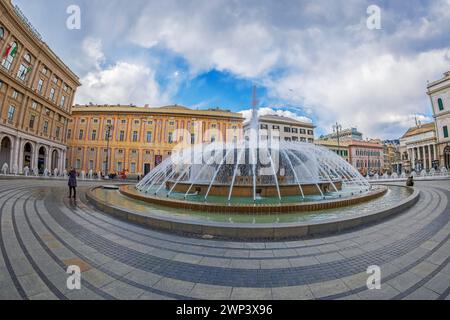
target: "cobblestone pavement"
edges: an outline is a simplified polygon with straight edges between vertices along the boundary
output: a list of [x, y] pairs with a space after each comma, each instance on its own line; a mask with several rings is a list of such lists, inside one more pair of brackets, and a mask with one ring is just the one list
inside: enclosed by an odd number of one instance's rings
[[[395, 217], [378, 224], [331, 236], [282, 242], [247, 242], [208, 240], [184, 237], [150, 230], [112, 218], [90, 207], [86, 202], [82, 191], [85, 184], [80, 183], [81, 199], [75, 202], [67, 197], [66, 182], [43, 180], [0, 180], [0, 299], [446, 299], [450, 299], [450, 181], [419, 182], [420, 200], [414, 207]], [[366, 286], [368, 275], [365, 270], [372, 265], [379, 265], [381, 269], [381, 290], [368, 290]], [[76, 264], [81, 268], [81, 290], [67, 289], [67, 266]]]

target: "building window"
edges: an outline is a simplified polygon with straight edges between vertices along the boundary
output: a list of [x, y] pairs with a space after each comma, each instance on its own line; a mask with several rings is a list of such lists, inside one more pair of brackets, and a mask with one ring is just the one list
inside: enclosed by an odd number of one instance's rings
[[81, 123], [85, 123], [86, 120], [85, 119], [81, 119], [80, 123], [81, 121]]
[[81, 128], [79, 131], [79, 140], [82, 140], [83, 138], [84, 132]]
[[121, 172], [122, 170], [122, 162], [117, 162], [117, 171]]
[[291, 141], [291, 138], [289, 137], [285, 137], [285, 139], [283, 140], [287, 141]]
[[76, 169], [81, 169], [81, 161], [82, 160], [78, 159], [76, 161]]
[[124, 131], [122, 131], [124, 130], [120, 131], [119, 136], [119, 141], [124, 141]]
[[292, 141], [298, 141], [299, 140], [298, 137], [294, 136], [292, 137]]
[[173, 143], [173, 134], [174, 133], [170, 132], [168, 134], [168, 141], [169, 143]]
[[313, 130], [308, 130], [308, 135], [313, 135]]
[[133, 131], [133, 135], [132, 140], [133, 142], [137, 142], [138, 136], [138, 132], [137, 131]]
[[98, 119], [93, 119], [93, 123], [96, 124], [98, 123]]
[[449, 136], [448, 132], [448, 128], [447, 126], [443, 126], [443, 132], [444, 138], [448, 138]]
[[292, 130], [288, 127], [284, 127], [284, 132], [290, 133], [291, 131]]
[[50, 100], [54, 101], [55, 95], [55, 89], [53, 88], [51, 88], [50, 94], [49, 98], [50, 96]]
[[43, 67], [42, 72], [45, 76], [46, 75], [48, 71], [49, 70], [45, 67]]
[[195, 134], [191, 134], [191, 144], [195, 144]]
[[39, 79], [37, 87], [37, 91], [40, 93], [42, 93], [43, 84], [43, 80], [41, 79]]
[[8, 70], [10, 69], [12, 64], [14, 60], [14, 56], [17, 50], [17, 44], [16, 42], [12, 42], [10, 45], [8, 45], [4, 54], [5, 57], [2, 62], [2, 66], [6, 68]]
[[0, 27], [0, 39], [3, 39], [4, 35], [4, 28], [2, 27]]
[[149, 141], [149, 144], [152, 140], [152, 132], [148, 131], [146, 135], [146, 139], [148, 143]]
[[300, 129], [300, 134], [306, 134], [306, 130], [304, 129]]
[[15, 111], [15, 107], [11, 105], [10, 104], [8, 111], [8, 121], [13, 121]]
[[123, 149], [119, 149], [118, 152], [119, 154], [123, 154]]
[[444, 110], [443, 102], [441, 98], [438, 98], [438, 106], [440, 111]]
[[293, 133], [298, 133], [298, 129], [296, 128], [292, 128], [291, 131]]
[[94, 169], [94, 161], [93, 160], [89, 160], [89, 169], [92, 170]]
[[30, 117], [29, 124], [29, 128], [33, 129], [34, 127], [35, 119], [35, 115], [31, 115]]
[[272, 128], [274, 130], [279, 130], [279, 126], [275, 125], [273, 125]]
[[61, 96], [60, 106], [63, 107], [64, 107], [65, 103], [65, 96], [63, 96], [65, 95]]
[[16, 100], [17, 99], [19, 94], [18, 93], [15, 89], [14, 91], [13, 89], [12, 98]]
[[91, 140], [96, 140], [97, 131], [95, 130], [93, 130], [91, 134]]
[[147, 121], [148, 126], [149, 125], [152, 125], [154, 123], [151, 121]]
[[307, 141], [306, 138], [302, 137], [300, 139], [301, 142], [306, 142]]
[[262, 129], [268, 129], [268, 125], [266, 124], [261, 124], [260, 127]]
[[124, 119], [122, 119], [121, 122], [122, 124], [126, 124], [126, 120]]
[[60, 127], [57, 127], [55, 133], [56, 138], [59, 138], [60, 132]]
[[112, 120], [110, 119], [109, 119], [105, 122], [109, 125], [113, 124], [112, 123]]
[[47, 134], [48, 132], [48, 121], [44, 121], [43, 130], [44, 134]]
[[139, 120], [134, 120], [134, 124], [136, 125], [139, 124]]
[[136, 171], [136, 163], [131, 163], [131, 173], [135, 173]]
[[31, 107], [34, 111], [35, 110], [37, 109], [37, 103], [34, 101], [33, 100]]
[[310, 143], [313, 143], [314, 141], [314, 139], [310, 138], [308, 138], [308, 142]]
[[70, 129], [68, 129], [67, 135], [67, 139], [71, 139], [71, 134], [72, 130]]
[[25, 81], [27, 73], [28, 73], [29, 69], [29, 67], [28, 67], [23, 64], [21, 64], [17, 73], [17, 78], [18, 78], [23, 81]]

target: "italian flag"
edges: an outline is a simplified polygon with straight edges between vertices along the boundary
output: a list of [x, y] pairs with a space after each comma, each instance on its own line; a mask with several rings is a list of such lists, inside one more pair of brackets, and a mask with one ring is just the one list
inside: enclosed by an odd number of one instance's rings
[[9, 56], [13, 57], [15, 54], [17, 50], [17, 45], [14, 44], [14, 48], [12, 44], [9, 44], [7, 47], [3, 56], [3, 58], [7, 58], [5, 57]]

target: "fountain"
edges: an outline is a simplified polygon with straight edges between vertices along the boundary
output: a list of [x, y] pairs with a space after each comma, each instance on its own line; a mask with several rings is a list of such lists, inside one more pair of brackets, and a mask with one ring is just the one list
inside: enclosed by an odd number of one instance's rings
[[58, 176], [59, 171], [56, 167], [54, 170], [54, 177], [57, 178]]
[[12, 169], [12, 173], [16, 176], [18, 175], [18, 168], [17, 164], [14, 164]]
[[86, 178], [86, 174], [84, 170], [82, 170], [80, 175], [82, 180], [85, 180]]
[[93, 178], [93, 171], [91, 168], [88, 173], [88, 177], [91, 181]]
[[153, 203], [211, 211], [268, 212], [298, 210], [303, 204], [323, 200], [349, 199], [356, 195], [373, 194], [368, 181], [343, 159], [327, 148], [304, 142], [292, 142], [273, 139], [263, 140], [259, 138], [259, 126], [256, 106], [254, 102], [250, 124], [250, 130], [246, 133], [247, 137], [241, 141], [229, 143], [217, 142], [193, 145], [187, 145], [172, 152], [171, 156], [150, 172], [133, 188], [129, 186], [121, 187], [121, 193]]
[[25, 176], [28, 177], [30, 170], [28, 166], [25, 166], [23, 170]]
[[46, 167], [44, 170], [44, 177], [47, 178], [49, 177], [49, 173], [50, 173], [48, 169]]
[[260, 136], [255, 97], [250, 124], [244, 139], [224, 143], [220, 141], [190, 145], [190, 139], [185, 139], [173, 149], [172, 153], [135, 185], [130, 184], [95, 186], [86, 193], [86, 197], [99, 209], [120, 218], [132, 221], [153, 228], [211, 237], [215, 236], [259, 239], [299, 237], [339, 231], [379, 220], [414, 204], [418, 197], [418, 191], [402, 186], [371, 185], [368, 180], [340, 156], [324, 147], [300, 141], [283, 141], [276, 137], [262, 138], [267, 136], [263, 131]]
[[33, 172], [34, 176], [37, 176], [35, 177], [39, 176], [39, 170], [36, 166], [34, 169], [33, 167]]
[[63, 173], [64, 178], [67, 178], [68, 177], [68, 173], [66, 169], [65, 170], [64, 168]]
[[97, 174], [97, 178], [98, 180], [102, 180], [102, 176], [101, 171], [98, 171]]

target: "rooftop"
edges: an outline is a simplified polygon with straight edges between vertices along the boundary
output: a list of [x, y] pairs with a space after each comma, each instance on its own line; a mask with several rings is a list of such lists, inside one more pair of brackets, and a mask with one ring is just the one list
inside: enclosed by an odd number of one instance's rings
[[148, 105], [143, 106], [129, 105], [94, 105], [96, 104], [80, 105], [76, 104], [72, 109], [72, 113], [83, 113], [112, 112], [134, 113], [153, 114], [172, 114], [192, 116], [203, 116], [222, 117], [231, 118], [242, 121], [244, 117], [239, 113], [231, 112], [228, 110], [224, 110], [217, 108], [204, 110], [198, 109], [193, 109], [180, 105], [170, 105], [158, 107], [151, 107]]
[[435, 126], [434, 122], [429, 123], [423, 124], [422, 125], [409, 128], [406, 132], [402, 137], [403, 138], [409, 137], [427, 132], [432, 131], [434, 132], [435, 130]]

